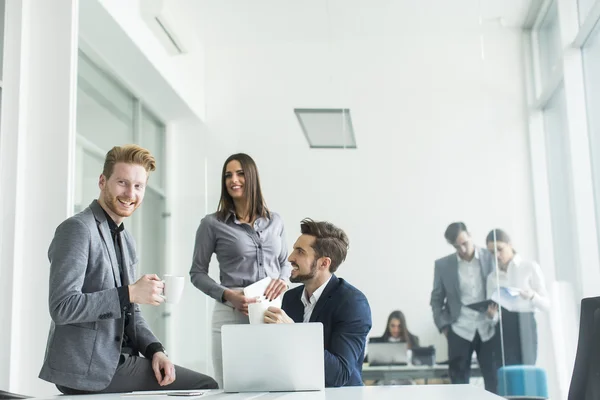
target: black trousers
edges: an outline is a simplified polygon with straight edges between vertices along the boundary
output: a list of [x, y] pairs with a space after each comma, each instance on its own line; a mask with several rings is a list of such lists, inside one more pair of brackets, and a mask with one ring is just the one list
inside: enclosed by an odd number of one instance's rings
[[160, 386], [157, 381], [151, 365], [151, 360], [141, 357], [135, 356], [121, 355], [121, 361], [109, 386], [103, 390], [97, 391], [84, 391], [56, 385], [61, 392], [68, 395], [83, 394], [106, 393], [117, 393], [137, 391], [172, 390], [188, 390], [211, 389], [217, 389], [218, 385], [214, 379], [208, 376], [193, 371], [180, 366], [175, 365], [175, 374], [176, 378], [174, 382], [166, 386]]
[[449, 327], [447, 339], [448, 341], [449, 373], [452, 384], [468, 384], [470, 378], [472, 353], [476, 352], [478, 361], [484, 382], [486, 390], [493, 393], [497, 393], [497, 371], [499, 367], [497, 364], [497, 335], [484, 343], [477, 332], [473, 341], [466, 340], [454, 333], [451, 327]]
[[496, 336], [500, 336], [499, 330], [502, 330], [502, 337], [504, 353], [504, 361], [505, 365], [535, 365], [537, 357], [537, 326], [533, 312], [512, 312], [503, 308], [501, 313], [502, 317], [502, 321], [497, 326], [497, 331]]

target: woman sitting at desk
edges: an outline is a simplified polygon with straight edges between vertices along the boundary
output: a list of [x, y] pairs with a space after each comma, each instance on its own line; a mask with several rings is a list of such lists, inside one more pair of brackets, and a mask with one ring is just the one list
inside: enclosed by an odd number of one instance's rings
[[[400, 311], [396, 310], [389, 315], [384, 333], [380, 338], [376, 339], [379, 342], [398, 342], [407, 343], [407, 349], [410, 350], [419, 346], [419, 339], [408, 330], [404, 314]], [[395, 385], [401, 385], [414, 384], [415, 382], [409, 379], [402, 380], [391, 380], [386, 384]], [[363, 382], [367, 385], [379, 385], [384, 383], [378, 380], [371, 381], [367, 380]], [[368, 362], [368, 356], [365, 357], [365, 362]]]
[[499, 229], [494, 229], [487, 235], [486, 242], [489, 251], [496, 256], [498, 269], [490, 274], [487, 279], [487, 292], [489, 297], [498, 292], [500, 287], [506, 288], [516, 294], [515, 299], [510, 299], [511, 307], [510, 311], [503, 307], [501, 311], [501, 322], [500, 327], [504, 344], [504, 357], [505, 365], [534, 365], [537, 357], [537, 327], [534, 314], [537, 309], [548, 310], [550, 305], [541, 268], [536, 262], [523, 260], [513, 247], [510, 238], [507, 233]]
[[407, 347], [409, 350], [416, 347], [419, 347], [419, 339], [408, 330], [404, 314], [401, 311], [397, 310], [391, 313], [388, 318], [385, 332], [381, 338], [382, 341], [395, 342], [403, 342], [407, 343]]

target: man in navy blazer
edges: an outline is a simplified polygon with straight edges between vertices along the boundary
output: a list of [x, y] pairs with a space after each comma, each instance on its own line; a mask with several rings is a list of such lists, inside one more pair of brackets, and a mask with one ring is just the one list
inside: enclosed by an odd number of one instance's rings
[[371, 328], [371, 312], [369, 304], [364, 294], [342, 278], [338, 278], [333, 274], [346, 257], [349, 241], [344, 231], [327, 222], [317, 222], [307, 218], [301, 222], [301, 235], [296, 242], [289, 259], [293, 268], [290, 279], [291, 282], [304, 284], [288, 291], [283, 298], [282, 309], [271, 307], [265, 312], [265, 323], [286, 323], [319, 322], [323, 324], [324, 335], [325, 387], [353, 386], [363, 386], [361, 374], [365, 350], [366, 338]]

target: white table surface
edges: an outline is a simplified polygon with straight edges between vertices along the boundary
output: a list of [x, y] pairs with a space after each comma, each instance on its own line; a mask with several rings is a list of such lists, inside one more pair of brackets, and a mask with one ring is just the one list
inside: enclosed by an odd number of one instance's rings
[[502, 398], [485, 391], [481, 388], [470, 385], [431, 385], [427, 386], [415, 385], [405, 386], [369, 386], [359, 387], [329, 388], [322, 391], [311, 392], [241, 393], [224, 393], [220, 390], [206, 391], [202, 396], [190, 397], [169, 396], [164, 392], [159, 393], [155, 392], [147, 393], [140, 392], [127, 394], [106, 394], [50, 397], [46, 399], [77, 400], [183, 400], [187, 399], [202, 400], [274, 400], [278, 399], [291, 400], [365, 400], [369, 399], [380, 400], [497, 400]]

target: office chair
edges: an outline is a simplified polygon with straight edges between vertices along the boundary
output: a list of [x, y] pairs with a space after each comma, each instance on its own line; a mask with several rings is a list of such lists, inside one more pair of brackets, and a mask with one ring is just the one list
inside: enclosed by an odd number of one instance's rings
[[568, 400], [593, 400], [600, 399], [600, 345], [599, 341], [600, 335], [600, 297], [586, 298], [581, 301], [581, 310], [579, 336], [576, 357], [568, 396]]

